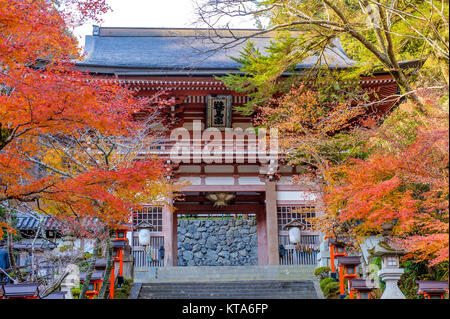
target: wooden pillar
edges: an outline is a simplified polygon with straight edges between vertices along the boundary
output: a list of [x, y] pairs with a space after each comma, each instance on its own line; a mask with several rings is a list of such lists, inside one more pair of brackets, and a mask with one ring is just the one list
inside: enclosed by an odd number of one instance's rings
[[344, 276], [343, 264], [342, 266], [340, 263], [339, 268], [339, 277], [340, 289], [340, 293], [341, 297], [344, 296], [345, 296]]
[[177, 266], [178, 264], [177, 262], [178, 258], [177, 256], [178, 248], [177, 242], [178, 244], [177, 235], [177, 214], [173, 214], [173, 222], [172, 241], [173, 260], [173, 266]]
[[119, 254], [119, 276], [122, 277], [123, 277], [123, 249], [120, 249]]
[[115, 280], [115, 262], [113, 258], [113, 263], [110, 276], [110, 294], [109, 299], [114, 299]]
[[265, 183], [266, 209], [266, 225], [267, 243], [267, 247], [268, 265], [279, 265], [278, 239], [278, 231], [277, 210], [277, 206], [276, 202], [277, 198], [276, 190], [276, 186], [275, 182], [269, 181]]
[[164, 263], [165, 266], [174, 266], [174, 254], [173, 245], [174, 245], [173, 241], [174, 217], [172, 203], [172, 199], [169, 199], [167, 204], [164, 205], [162, 211], [162, 229], [164, 237], [164, 246], [165, 250]]
[[267, 265], [268, 263], [268, 259], [267, 254], [268, 250], [267, 245], [267, 234], [266, 217], [266, 213], [265, 208], [264, 210], [258, 211], [256, 215], [257, 235], [258, 262], [258, 265]]

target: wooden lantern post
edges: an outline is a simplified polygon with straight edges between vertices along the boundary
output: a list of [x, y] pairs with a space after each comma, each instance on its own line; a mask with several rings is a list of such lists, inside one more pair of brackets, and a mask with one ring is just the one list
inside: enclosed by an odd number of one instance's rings
[[353, 279], [349, 280], [349, 295], [350, 299], [371, 299], [371, 297], [370, 292], [376, 288], [375, 284], [373, 280], [371, 281], [364, 279]]
[[340, 256], [339, 258], [338, 256], [339, 270], [340, 293], [340, 297], [342, 300], [345, 296], [345, 292], [344, 279], [356, 279], [358, 276], [356, 272], [356, 266], [357, 266], [361, 263], [360, 256]]
[[448, 287], [448, 282], [444, 281], [416, 281], [419, 287], [418, 288], [418, 292], [416, 292], [420, 295], [423, 295], [425, 299], [444, 299], [445, 293], [448, 292], [449, 286]]
[[123, 282], [123, 252], [125, 245], [128, 243], [127, 232], [131, 230], [126, 226], [120, 226], [115, 231], [115, 237], [112, 242], [113, 242], [113, 263], [111, 271], [110, 284], [110, 293], [109, 298], [114, 300], [115, 278], [115, 263], [119, 261], [119, 272], [118, 279], [120, 286]]
[[331, 273], [331, 277], [335, 279], [337, 278], [336, 274], [335, 263], [335, 258], [347, 256], [346, 251], [346, 245], [344, 242], [333, 237], [332, 236], [329, 240], [330, 259]]
[[[86, 292], [86, 296], [90, 299], [92, 299], [99, 294], [101, 288], [103, 277], [104, 272], [106, 268], [106, 259], [104, 258], [100, 258], [102, 259], [97, 259], [94, 268], [89, 284], [88, 291]], [[86, 273], [84, 272], [80, 274], [80, 283], [84, 283], [86, 277]]]

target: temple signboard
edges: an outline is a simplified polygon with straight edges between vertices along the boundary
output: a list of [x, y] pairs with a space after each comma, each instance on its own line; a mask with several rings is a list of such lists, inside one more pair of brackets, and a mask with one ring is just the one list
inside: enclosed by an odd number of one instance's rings
[[221, 129], [222, 128], [227, 128], [231, 127], [232, 102], [232, 95], [217, 95], [219, 96], [208, 95], [206, 100], [207, 102], [207, 126], [208, 128], [212, 127]]

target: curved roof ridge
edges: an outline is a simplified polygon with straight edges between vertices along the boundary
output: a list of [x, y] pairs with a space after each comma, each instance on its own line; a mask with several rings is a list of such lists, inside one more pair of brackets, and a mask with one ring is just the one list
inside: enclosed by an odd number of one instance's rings
[[[255, 29], [229, 29], [217, 30], [190, 28], [140, 28], [102, 27], [94, 26], [93, 35], [86, 35], [85, 50], [86, 55], [83, 60], [75, 63], [81, 69], [114, 74], [122, 70], [135, 69], [134, 71], [145, 70], [169, 70], [188, 71], [195, 70], [200, 71], [229, 70], [233, 72], [239, 71], [241, 64], [230, 57], [238, 57], [245, 43], [250, 39], [262, 53], [270, 45], [270, 41], [275, 36], [275, 32], [253, 37], [254, 33], [263, 30]], [[341, 69], [354, 66], [355, 62], [346, 55], [340, 43], [339, 39], [335, 39], [325, 51], [319, 64], [327, 64], [330, 68]], [[307, 69], [313, 67], [317, 62], [318, 56], [313, 55], [308, 57], [297, 65], [297, 69]], [[290, 31], [296, 33], [301, 31]], [[235, 42], [229, 44], [230, 40]]]

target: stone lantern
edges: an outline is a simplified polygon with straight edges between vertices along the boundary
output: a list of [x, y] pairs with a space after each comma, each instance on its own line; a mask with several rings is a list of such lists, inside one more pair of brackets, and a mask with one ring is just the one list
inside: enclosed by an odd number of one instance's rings
[[381, 257], [382, 261], [382, 268], [378, 271], [378, 275], [386, 284], [386, 288], [383, 294], [380, 299], [406, 299], [406, 298], [399, 288], [397, 284], [405, 270], [399, 267], [399, 256], [403, 254], [403, 251], [399, 249], [390, 246], [387, 241], [380, 241], [371, 251], [371, 255]]
[[68, 274], [61, 283], [61, 291], [66, 293], [65, 294], [65, 299], [74, 299], [72, 293], [72, 288], [75, 288], [79, 286], [80, 282], [80, 273], [79, 266], [75, 264], [70, 264], [66, 267], [66, 272], [67, 270]]

